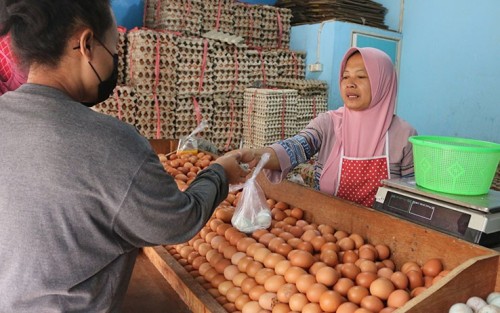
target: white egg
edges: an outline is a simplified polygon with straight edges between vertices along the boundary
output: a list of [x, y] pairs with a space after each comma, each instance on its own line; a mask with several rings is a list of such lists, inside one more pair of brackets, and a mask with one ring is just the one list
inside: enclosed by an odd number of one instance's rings
[[450, 308], [448, 313], [474, 313], [472, 309], [472, 308], [463, 303], [456, 303]]
[[259, 226], [263, 228], [267, 228], [271, 225], [272, 219], [271, 213], [267, 210], [262, 210], [264, 211], [260, 211], [257, 215], [256, 221]]
[[493, 292], [489, 294], [486, 300], [487, 303], [490, 304], [492, 300], [498, 297], [500, 297], [500, 292]]
[[467, 300], [466, 304], [474, 310], [474, 312], [476, 312], [480, 310], [483, 307], [487, 305], [486, 301], [479, 297], [472, 297]]
[[493, 305], [499, 307], [500, 307], [500, 297], [495, 297], [489, 301], [488, 304]]
[[500, 313], [500, 308], [493, 305], [487, 305], [483, 307], [476, 313]]

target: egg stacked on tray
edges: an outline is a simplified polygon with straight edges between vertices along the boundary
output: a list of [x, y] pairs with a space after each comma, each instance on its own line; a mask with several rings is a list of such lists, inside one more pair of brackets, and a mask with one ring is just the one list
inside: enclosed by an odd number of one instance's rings
[[[319, 312], [378, 312], [385, 313], [394, 311], [438, 281], [448, 273], [439, 259], [431, 259], [422, 264], [408, 260], [399, 267], [392, 261], [390, 248], [383, 243], [373, 243], [357, 234], [334, 228], [328, 225], [309, 222], [300, 208], [292, 207], [285, 203], [271, 199], [266, 199], [273, 218], [272, 227], [246, 234], [239, 231], [231, 225], [231, 219], [238, 205], [241, 192], [231, 193], [219, 206], [210, 220], [194, 238], [183, 244], [166, 246], [167, 251], [216, 299], [227, 312], [255, 313], [260, 312], [285, 313], [292, 312], [314, 313]], [[175, 176], [181, 187], [185, 188], [196, 175], [191, 173], [201, 168], [201, 160], [207, 166], [212, 160], [202, 154], [194, 156], [172, 154], [168, 156], [161, 155], [160, 159], [169, 173]], [[185, 170], [188, 174], [180, 176]]]

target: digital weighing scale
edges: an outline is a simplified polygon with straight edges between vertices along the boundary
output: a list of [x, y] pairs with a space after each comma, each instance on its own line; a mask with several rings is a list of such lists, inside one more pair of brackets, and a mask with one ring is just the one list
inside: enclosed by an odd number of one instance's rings
[[500, 192], [491, 189], [488, 194], [477, 196], [469, 196], [455, 195], [436, 192], [418, 186], [413, 178], [405, 178], [382, 180], [383, 186], [378, 189], [373, 208], [379, 211], [385, 212], [430, 228], [449, 234], [467, 241], [489, 247], [500, 245]]

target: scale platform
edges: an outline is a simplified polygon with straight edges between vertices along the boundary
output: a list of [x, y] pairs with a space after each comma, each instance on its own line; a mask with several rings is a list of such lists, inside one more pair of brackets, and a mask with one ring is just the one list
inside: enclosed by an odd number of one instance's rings
[[489, 247], [500, 245], [500, 192], [491, 189], [488, 194], [477, 196], [466, 196], [441, 193], [429, 190], [418, 186], [413, 178], [403, 178], [383, 180], [383, 186], [378, 189], [373, 209], [384, 212], [457, 237], [467, 241]]

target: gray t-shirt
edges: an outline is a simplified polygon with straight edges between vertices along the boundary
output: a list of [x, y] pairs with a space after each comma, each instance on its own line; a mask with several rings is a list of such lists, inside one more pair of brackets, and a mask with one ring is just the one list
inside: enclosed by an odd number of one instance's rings
[[201, 173], [184, 193], [179, 191], [172, 177], [166, 173], [147, 140], [140, 136], [134, 128], [112, 117], [100, 114], [71, 99], [61, 91], [40, 85], [27, 84], [12, 92], [0, 96], [0, 312], [117, 312], [125, 292], [139, 247], [184, 242], [194, 236], [205, 224], [218, 204], [227, 196], [228, 188], [223, 168], [219, 165], [213, 165]]

